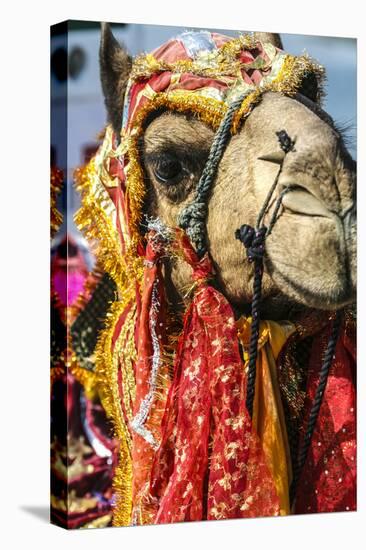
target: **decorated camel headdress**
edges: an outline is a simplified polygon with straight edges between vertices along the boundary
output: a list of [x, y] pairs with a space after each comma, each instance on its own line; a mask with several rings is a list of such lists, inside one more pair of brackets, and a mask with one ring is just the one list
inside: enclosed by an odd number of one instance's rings
[[[270, 44], [244, 34], [234, 39], [215, 33], [202, 31], [182, 33], [147, 55], [140, 55], [134, 60], [125, 93], [120, 135], [107, 125], [103, 142], [94, 158], [75, 175], [83, 204], [76, 216], [77, 225], [95, 245], [99, 264], [116, 282], [120, 299], [112, 304], [107, 325], [100, 339], [97, 360], [101, 396], [120, 443], [120, 461], [115, 480], [116, 499], [115, 524], [145, 523], [282, 514], [289, 512], [288, 487], [269, 469], [245, 403], [247, 381], [237, 343], [237, 328], [231, 307], [221, 293], [208, 283], [214, 274], [204, 237], [204, 205], [208, 203], [207, 184], [200, 182], [193, 206], [185, 211], [174, 227], [166, 229], [159, 220], [145, 217], [146, 180], [139, 152], [139, 142], [150, 114], [163, 109], [194, 115], [225, 137], [236, 133], [265, 92], [272, 90], [291, 97], [300, 91], [315, 101], [321, 101], [323, 69], [307, 56], [292, 56]], [[173, 319], [165, 297], [163, 262], [168, 255], [180, 255], [192, 268], [192, 292], [183, 319]]]

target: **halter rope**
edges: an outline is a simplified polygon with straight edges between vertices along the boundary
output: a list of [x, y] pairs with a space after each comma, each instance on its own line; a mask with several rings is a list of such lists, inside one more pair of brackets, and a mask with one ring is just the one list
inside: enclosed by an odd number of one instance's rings
[[214, 137], [207, 161], [204, 168], [197, 186], [195, 196], [192, 202], [184, 208], [180, 215], [179, 224], [187, 233], [196, 249], [198, 256], [201, 257], [207, 252], [206, 221], [208, 210], [208, 202], [210, 193], [217, 174], [218, 166], [223, 155], [230, 137], [231, 128], [234, 115], [239, 108], [249, 92], [245, 92], [236, 100], [230, 105]]
[[342, 310], [338, 310], [335, 317], [323, 361], [319, 376], [319, 380], [310, 413], [301, 448], [298, 454], [298, 458], [293, 473], [293, 479], [290, 488], [290, 505], [293, 505], [296, 495], [297, 488], [306, 459], [321, 406], [323, 396], [327, 381], [330, 368], [333, 360], [342, 320]]

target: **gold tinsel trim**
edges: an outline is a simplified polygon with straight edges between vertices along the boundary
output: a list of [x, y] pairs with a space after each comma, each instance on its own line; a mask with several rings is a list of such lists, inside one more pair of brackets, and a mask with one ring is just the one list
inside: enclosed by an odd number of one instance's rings
[[136, 317], [136, 308], [131, 308], [131, 311], [128, 313], [123, 325], [121, 332], [113, 352], [115, 354], [119, 357], [121, 365], [121, 372], [123, 384], [123, 398], [127, 419], [130, 421], [133, 417], [133, 405], [135, 397], [136, 387], [134, 371], [134, 362], [136, 361], [137, 357], [136, 349], [134, 339], [134, 332]]
[[119, 462], [115, 472], [113, 483], [116, 499], [112, 525], [119, 526], [129, 525], [131, 520], [132, 500], [132, 477], [131, 440], [121, 407], [118, 383], [119, 357], [118, 351], [121, 334], [117, 340], [114, 352], [111, 346], [116, 325], [127, 304], [122, 302], [117, 302], [112, 304], [107, 316], [106, 325], [99, 339], [96, 350], [96, 372], [99, 392], [102, 403], [107, 415], [112, 421], [114, 428], [115, 434], [119, 441]]
[[243, 120], [251, 111], [256, 104], [259, 103], [264, 93], [270, 91], [280, 93], [291, 97], [296, 94], [301, 84], [304, 77], [307, 73], [312, 73], [316, 74], [318, 85], [318, 97], [319, 101], [323, 94], [322, 82], [324, 77], [324, 69], [312, 61], [307, 55], [299, 56], [286, 55], [277, 76], [272, 80], [257, 88], [245, 98], [240, 108], [234, 116], [232, 128], [233, 135], [238, 131]]
[[231, 76], [238, 70], [251, 64], [238, 61], [237, 57], [243, 49], [253, 49], [256, 45], [256, 41], [251, 35], [243, 34], [238, 37], [225, 43], [219, 48], [206, 55], [208, 63], [203, 62], [199, 55], [197, 59], [191, 60], [179, 60], [172, 63], [156, 59], [151, 53], [139, 55], [135, 58], [132, 69], [130, 79], [135, 80], [149, 77], [156, 73], [167, 71], [175, 73], [192, 73], [199, 76], [210, 77]]
[[312, 60], [310, 56], [306, 55], [298, 56], [287, 55], [278, 75], [273, 82], [273, 91], [276, 91], [285, 95], [292, 96], [296, 94], [305, 76], [312, 73], [316, 76], [318, 87], [317, 101], [320, 103], [324, 94], [324, 89], [325, 72], [323, 67]]
[[[194, 114], [202, 121], [209, 125], [214, 129], [217, 129], [223, 117], [227, 110], [227, 105], [221, 101], [210, 97], [206, 97], [187, 90], [174, 90], [169, 92], [160, 92], [153, 96], [150, 101], [140, 108], [134, 122], [134, 132], [139, 138], [142, 134], [144, 129], [144, 123], [148, 114], [161, 108], [173, 110], [177, 112]], [[127, 153], [130, 155], [130, 148]]]
[[122, 254], [120, 242], [117, 230], [107, 212], [111, 209], [112, 202], [107, 193], [98, 179], [94, 158], [85, 167], [79, 168], [75, 171], [74, 175], [76, 187], [81, 194], [81, 200], [82, 206], [76, 213], [74, 217], [75, 222], [79, 229], [94, 246], [98, 243], [96, 254], [103, 271], [107, 272], [115, 281], [118, 287], [124, 286], [126, 279], [125, 266], [122, 260]]
[[[81, 206], [74, 216], [75, 223], [84, 234], [94, 249], [97, 258], [99, 269], [109, 274], [115, 282], [120, 293], [124, 293], [137, 280], [142, 280], [143, 260], [136, 255], [137, 244], [141, 239], [138, 230], [137, 217], [132, 214], [137, 211], [141, 212], [143, 200], [143, 189], [139, 182], [143, 181], [143, 176], [140, 166], [135, 184], [129, 191], [129, 198], [131, 206], [131, 225], [135, 230], [131, 239], [127, 244], [127, 253], [123, 256], [118, 232], [115, 225], [116, 209], [101, 181], [100, 170], [105, 177], [105, 170], [96, 167], [97, 160], [95, 156], [86, 166], [76, 169], [74, 176], [76, 188], [81, 193]], [[108, 156], [108, 152], [103, 159], [98, 159], [98, 163], [103, 164]], [[106, 132], [111, 134], [112, 128], [107, 128]], [[114, 154], [111, 149], [109, 153]]]
[[250, 50], [255, 48], [258, 42], [253, 35], [247, 34], [241, 34], [240, 36], [229, 41], [224, 43], [219, 49], [220, 53], [224, 56], [225, 59], [231, 60], [235, 60], [240, 53], [243, 49], [248, 49]]
[[83, 386], [85, 394], [88, 399], [94, 399], [97, 395], [97, 378], [94, 372], [79, 366], [76, 357], [70, 367], [70, 371], [77, 381]]

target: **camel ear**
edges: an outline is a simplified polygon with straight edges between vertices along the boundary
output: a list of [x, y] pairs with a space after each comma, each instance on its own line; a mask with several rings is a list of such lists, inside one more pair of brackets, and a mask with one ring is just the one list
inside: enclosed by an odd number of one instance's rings
[[314, 73], [307, 73], [302, 80], [300, 87], [297, 92], [305, 96], [313, 102], [318, 102], [320, 99], [320, 88], [318, 78]]
[[[314, 102], [318, 102], [320, 93], [319, 90], [319, 84], [317, 76], [313, 73], [308, 73], [304, 77], [298, 90], [299, 93], [305, 96]], [[279, 49], [283, 49], [282, 39], [278, 33], [270, 33], [254, 32], [254, 38], [259, 41], [263, 43], [268, 42]]]
[[272, 44], [274, 46], [280, 49], [283, 49], [282, 41], [279, 34], [277, 33], [276, 33], [254, 32], [254, 36], [258, 41], [263, 42], [268, 42]]
[[101, 23], [101, 38], [99, 54], [101, 83], [104, 96], [109, 121], [118, 135], [121, 128], [121, 124], [123, 104], [126, 87], [132, 64], [131, 58], [127, 52], [117, 41], [113, 35], [109, 23]]

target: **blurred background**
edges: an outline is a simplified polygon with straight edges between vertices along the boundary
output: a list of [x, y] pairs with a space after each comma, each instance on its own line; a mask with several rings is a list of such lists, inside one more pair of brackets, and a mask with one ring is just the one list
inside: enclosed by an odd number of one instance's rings
[[[58, 167], [65, 171], [67, 182], [60, 199], [60, 208], [65, 212], [68, 201], [67, 214], [64, 218], [64, 226], [59, 233], [63, 233], [66, 223], [69, 231], [80, 239], [73, 222], [73, 214], [78, 207], [79, 199], [72, 186], [72, 175], [75, 168], [87, 161], [94, 152], [98, 144], [98, 134], [105, 125], [106, 115], [99, 77], [98, 57], [100, 34], [100, 24], [96, 22], [72, 21], [68, 23], [68, 43], [62, 35], [54, 35], [51, 42], [52, 130], [51, 141], [54, 160]], [[297, 55], [306, 52], [325, 67], [327, 76], [326, 87], [327, 95], [324, 104], [325, 109], [339, 125], [348, 127], [349, 147], [351, 153], [356, 159], [356, 94], [357, 88], [356, 55], [357, 39], [302, 35], [281, 34], [285, 51]], [[125, 45], [132, 55], [150, 51], [184, 30], [201, 30], [186, 27], [133, 24], [113, 24], [112, 29], [116, 38]], [[62, 144], [65, 135], [58, 133], [59, 123], [65, 115], [63, 104], [66, 92], [68, 96], [67, 125], [67, 151]], [[229, 30], [225, 29], [207, 29], [234, 37], [243, 32], [251, 32], [247, 29]], [[68, 65], [68, 75], [65, 69]]]

